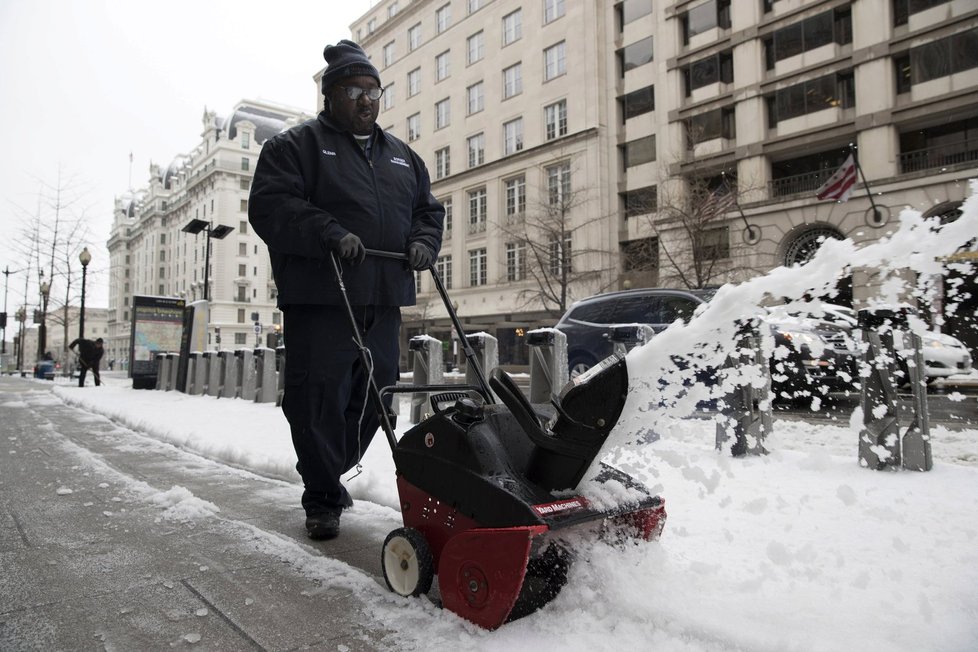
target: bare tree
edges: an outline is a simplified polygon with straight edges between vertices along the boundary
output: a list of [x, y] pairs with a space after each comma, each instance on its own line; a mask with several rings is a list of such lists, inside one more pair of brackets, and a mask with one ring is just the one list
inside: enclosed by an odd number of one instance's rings
[[546, 186], [538, 189], [531, 202], [523, 198], [524, 205], [509, 206], [502, 221], [495, 224], [507, 238], [506, 264], [508, 281], [531, 280], [518, 294], [525, 308], [535, 305], [556, 315], [563, 314], [572, 301], [575, 288], [597, 282], [601, 291], [608, 288], [600, 286], [601, 279], [613, 277], [615, 253], [599, 246], [592, 246], [584, 233], [588, 226], [604, 219], [585, 212], [588, 201], [588, 188], [572, 187], [570, 162], [561, 162], [544, 166]]

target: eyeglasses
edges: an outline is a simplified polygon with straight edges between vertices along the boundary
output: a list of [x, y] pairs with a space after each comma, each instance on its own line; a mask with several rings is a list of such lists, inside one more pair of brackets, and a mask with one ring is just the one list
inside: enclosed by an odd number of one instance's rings
[[383, 94], [385, 89], [381, 87], [377, 87], [366, 89], [354, 86], [341, 86], [351, 100], [357, 101], [361, 95], [366, 94], [367, 98], [372, 101], [376, 101], [380, 99]]

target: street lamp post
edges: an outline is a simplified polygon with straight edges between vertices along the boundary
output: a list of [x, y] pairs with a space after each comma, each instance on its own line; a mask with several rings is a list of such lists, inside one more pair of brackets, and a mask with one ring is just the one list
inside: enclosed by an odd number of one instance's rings
[[182, 228], [182, 231], [195, 235], [202, 232], [206, 233], [204, 281], [203, 299], [209, 302], [209, 275], [210, 243], [211, 239], [223, 239], [233, 231], [232, 227], [224, 225], [219, 225], [213, 226], [207, 221], [198, 219], [194, 219]]
[[2, 273], [3, 273], [5, 277], [4, 300], [2, 318], [0, 318], [0, 325], [2, 325], [2, 338], [0, 338], [0, 354], [6, 354], [6, 338], [7, 316], [7, 304], [9, 280], [9, 275], [16, 273], [16, 271], [12, 272], [9, 270], [9, 266], [7, 266]]
[[24, 330], [26, 319], [26, 308], [22, 306], [16, 313], [16, 318], [20, 324], [17, 351], [17, 368], [21, 370], [21, 374], [23, 377], [24, 343]]
[[82, 279], [79, 324], [79, 339], [84, 338], [85, 303], [86, 287], [86, 280], [87, 266], [91, 261], [92, 257], [86, 246], [79, 255], [79, 260], [82, 266]]
[[46, 313], [50, 289], [50, 284], [47, 280], [40, 284], [40, 289], [42, 301], [41, 308], [41, 318], [38, 330], [38, 349], [37, 360], [43, 359], [46, 345]]

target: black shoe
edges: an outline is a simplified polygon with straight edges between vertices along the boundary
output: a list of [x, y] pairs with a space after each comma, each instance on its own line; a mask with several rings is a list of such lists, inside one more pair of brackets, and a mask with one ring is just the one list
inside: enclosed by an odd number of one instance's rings
[[308, 536], [312, 539], [317, 540], [333, 539], [339, 535], [339, 525], [341, 509], [336, 509], [308, 515], [305, 524]]

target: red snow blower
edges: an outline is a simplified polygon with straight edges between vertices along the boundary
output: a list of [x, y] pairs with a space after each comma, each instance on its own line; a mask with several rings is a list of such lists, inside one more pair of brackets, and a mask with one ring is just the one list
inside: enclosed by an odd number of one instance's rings
[[[369, 392], [392, 450], [404, 527], [391, 531], [383, 544], [382, 565], [389, 590], [406, 597], [427, 594], [436, 574], [443, 607], [489, 630], [532, 612], [556, 596], [564, 583], [573, 556], [575, 531], [616, 541], [630, 538], [652, 540], [660, 536], [666, 517], [663, 500], [626, 474], [602, 463], [595, 480], [628, 500], [611, 508], [594, 504], [575, 490], [622, 413], [628, 382], [625, 358], [615, 355], [569, 382], [549, 404], [531, 405], [509, 375], [497, 368], [486, 378], [435, 268], [429, 268], [470, 366], [476, 370], [477, 385], [400, 385], [378, 389], [371, 377]], [[383, 397], [398, 393], [428, 393], [432, 414], [396, 439], [393, 414], [384, 406]], [[363, 364], [369, 368], [369, 358], [349, 303], [338, 259], [331, 257]], [[368, 255], [407, 260], [402, 253], [367, 250]]]

